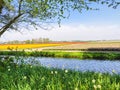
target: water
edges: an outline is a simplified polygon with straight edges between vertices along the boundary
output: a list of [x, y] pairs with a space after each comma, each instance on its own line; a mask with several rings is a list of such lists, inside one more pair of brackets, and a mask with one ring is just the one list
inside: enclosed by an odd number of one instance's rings
[[[18, 62], [18, 64], [24, 59], [27, 63], [35, 63], [36, 61], [42, 65], [46, 67], [52, 68], [67, 69], [75, 70], [84, 72], [87, 71], [91, 71], [103, 73], [108, 73], [112, 74], [113, 72], [117, 74], [120, 74], [120, 61], [116, 60], [112, 61], [108, 60], [82, 60], [74, 59], [58, 58], [42, 57], [30, 57], [22, 58], [24, 57], [19, 57], [18, 59], [20, 62]], [[21, 58], [21, 61], [20, 60]]]
[[119, 74], [120, 74], [120, 61], [115, 60], [117, 61], [102, 60], [83, 60], [73, 59], [57, 58], [52, 58], [40, 57], [36, 57], [38, 58], [34, 58], [36, 62], [37, 61], [41, 63], [41, 65], [48, 67], [63, 69], [67, 69], [76, 70], [84, 72], [87, 71], [91, 71], [103, 73], [110, 73], [112, 74], [113, 72]]

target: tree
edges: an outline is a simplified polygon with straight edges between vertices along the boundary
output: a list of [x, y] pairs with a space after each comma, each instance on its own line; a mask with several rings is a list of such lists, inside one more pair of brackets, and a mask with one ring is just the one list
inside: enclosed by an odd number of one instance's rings
[[43, 25], [40, 24], [50, 22], [54, 20], [57, 20], [59, 25], [61, 21], [61, 19], [68, 17], [70, 13], [70, 10], [78, 10], [80, 13], [83, 9], [87, 10], [94, 9], [88, 6], [90, 5], [90, 4], [95, 2], [96, 3], [108, 4], [108, 6], [113, 6], [111, 7], [116, 8], [120, 3], [120, 2], [116, 2], [119, 0], [0, 0], [0, 36], [5, 32], [11, 30], [15, 30], [19, 31], [21, 28], [22, 27], [33, 27], [37, 29], [38, 26], [44, 29], [47, 29], [41, 26]]
[[31, 41], [30, 40], [26, 40], [25, 43], [26, 44], [31, 44]]
[[2, 0], [0, 0], [0, 14], [2, 10], [4, 5], [4, 1]]

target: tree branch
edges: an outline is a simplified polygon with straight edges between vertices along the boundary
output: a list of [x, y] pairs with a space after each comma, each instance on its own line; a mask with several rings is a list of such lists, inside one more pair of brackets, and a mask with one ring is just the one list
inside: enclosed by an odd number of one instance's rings
[[0, 0], [0, 15], [2, 13], [3, 5], [4, 5], [4, 1], [2, 0]]
[[19, 6], [18, 9], [19, 7], [18, 11], [19, 15], [21, 13], [21, 9], [22, 1], [24, 0], [20, 0], [19, 2]]
[[6, 31], [7, 31], [7, 30], [19, 17], [23, 15], [24, 14], [19, 14], [15, 17], [4, 26], [0, 29], [0, 38], [2, 34]]

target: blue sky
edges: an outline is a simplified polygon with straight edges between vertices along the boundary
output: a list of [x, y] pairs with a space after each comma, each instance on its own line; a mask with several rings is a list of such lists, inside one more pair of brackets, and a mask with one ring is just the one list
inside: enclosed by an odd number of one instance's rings
[[119, 12], [120, 8], [120, 6], [116, 9], [111, 8], [113, 7], [107, 7], [107, 5], [100, 5], [98, 4], [93, 7], [98, 8], [99, 8], [99, 10], [95, 10], [87, 11], [84, 10], [82, 13], [76, 12], [72, 13], [72, 14], [69, 19], [68, 21], [79, 23], [80, 21], [82, 23], [95, 24], [95, 23], [102, 24], [103, 22], [107, 24], [119, 23], [120, 25], [120, 19], [119, 21], [120, 15], [120, 10]]
[[71, 11], [71, 15], [70, 15], [69, 19], [66, 19], [62, 20], [61, 25], [61, 27], [60, 27], [55, 23], [50, 26], [53, 27], [51, 30], [43, 30], [40, 28], [36, 31], [29, 31], [23, 30], [24, 32], [22, 34], [18, 32], [10, 31], [12, 32], [6, 32], [0, 39], [0, 41], [18, 40], [24, 40], [29, 39], [42, 37], [47, 38], [49, 38], [53, 40], [59, 40], [57, 41], [64, 40], [99, 40], [120, 40], [120, 6], [116, 9], [114, 9], [110, 7], [108, 9], [107, 5], [95, 5], [91, 7], [99, 8], [101, 10], [85, 11], [85, 10], [80, 13], [76, 11]]

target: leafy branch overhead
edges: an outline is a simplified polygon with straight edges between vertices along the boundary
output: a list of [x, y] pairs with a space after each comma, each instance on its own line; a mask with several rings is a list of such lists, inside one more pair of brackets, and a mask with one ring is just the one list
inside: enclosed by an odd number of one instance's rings
[[59, 25], [61, 21], [64, 17], [65, 18], [69, 17], [71, 9], [72, 10], [79, 10], [77, 11], [82, 12], [82, 10], [92, 10], [96, 8], [97, 7], [92, 8], [91, 9], [90, 4], [98, 3], [99, 4], [107, 4], [109, 8], [110, 7], [117, 8], [117, 7], [120, 3], [119, 0], [0, 0], [0, 36], [5, 32], [11, 30], [17, 30], [17, 32], [20, 28], [21, 27], [29, 27], [34, 26], [36, 29], [38, 26], [45, 29], [43, 24], [43, 28], [42, 26], [42, 23], [56, 21], [56, 19]]

